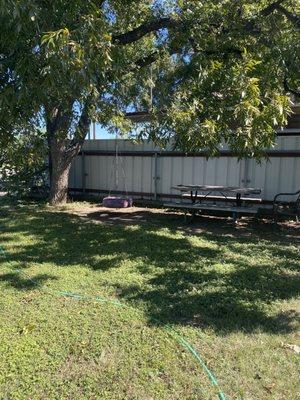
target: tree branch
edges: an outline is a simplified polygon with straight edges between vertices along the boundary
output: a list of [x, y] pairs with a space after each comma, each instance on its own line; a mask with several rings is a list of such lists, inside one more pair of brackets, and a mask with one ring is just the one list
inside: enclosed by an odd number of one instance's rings
[[274, 12], [275, 10], [279, 12], [285, 16], [290, 22], [298, 28], [300, 29], [300, 16], [292, 13], [284, 7], [283, 8], [282, 3], [286, 0], [278, 0], [273, 3], [272, 3], [263, 10], [261, 11], [261, 15], [266, 17], [267, 16]]
[[177, 21], [169, 17], [165, 17], [146, 23], [145, 23], [134, 29], [125, 33], [113, 36], [112, 42], [115, 44], [124, 45], [132, 43], [137, 41], [149, 33], [158, 31], [159, 29], [168, 28], [174, 28], [180, 25], [179, 21]]
[[145, 57], [143, 57], [135, 61], [134, 65], [140, 68], [150, 65], [154, 62], [158, 60], [159, 56], [159, 52], [158, 51], [154, 51], [156, 52], [153, 52], [147, 56]]
[[72, 158], [77, 155], [81, 148], [84, 142], [86, 136], [90, 127], [91, 121], [90, 117], [89, 116], [89, 102], [87, 102], [84, 106], [80, 117], [75, 131], [74, 136], [70, 142], [65, 152], [65, 157], [68, 158]]
[[261, 15], [266, 17], [267, 16], [274, 12], [277, 8], [277, 7], [281, 5], [285, 0], [279, 0], [272, 3], [261, 11]]
[[276, 7], [276, 10], [283, 14], [297, 29], [300, 29], [300, 16], [295, 14], [294, 14], [288, 10], [280, 4], [279, 3]]
[[[162, 18], [148, 22], [147, 22], [132, 30], [122, 34], [114, 35], [112, 39], [112, 42], [117, 45], [124, 45], [136, 42], [137, 41], [149, 33], [155, 32], [159, 30], [165, 28], [175, 28], [182, 27], [183, 23], [170, 17], [162, 17]], [[282, 6], [282, 3], [286, 0], [277, 0], [262, 10], [260, 14], [265, 17], [271, 14], [276, 10], [281, 13], [285, 15], [287, 19], [291, 22], [298, 28], [300, 28], [300, 17], [292, 13]], [[254, 33], [258, 34], [261, 31], [254, 25], [253, 21], [245, 21], [245, 27]]]

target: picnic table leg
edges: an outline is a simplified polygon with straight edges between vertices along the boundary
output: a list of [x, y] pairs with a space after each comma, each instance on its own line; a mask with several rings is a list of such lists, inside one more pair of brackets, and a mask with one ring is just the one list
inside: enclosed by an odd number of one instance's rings
[[193, 191], [190, 192], [191, 198], [191, 200], [194, 205], [197, 199], [198, 192], [196, 191], [195, 190], [195, 194], [194, 196]]
[[193, 210], [192, 213], [191, 218], [191, 222], [193, 222], [196, 214], [196, 210]]
[[241, 206], [242, 202], [241, 201], [241, 193], [237, 193], [236, 196], [236, 206], [239, 206], [237, 207]]
[[278, 213], [276, 207], [273, 211], [273, 221], [275, 225], [278, 225]]
[[185, 209], [184, 216], [184, 222], [187, 223], [187, 212]]
[[184, 216], [184, 222], [187, 223], [191, 223], [194, 219], [195, 214], [195, 210], [191, 210], [191, 216], [189, 220], [187, 213], [188, 215], [188, 211], [186, 210], [185, 209]]
[[232, 215], [234, 225], [235, 223], [235, 226], [238, 222], [238, 212], [234, 211]]

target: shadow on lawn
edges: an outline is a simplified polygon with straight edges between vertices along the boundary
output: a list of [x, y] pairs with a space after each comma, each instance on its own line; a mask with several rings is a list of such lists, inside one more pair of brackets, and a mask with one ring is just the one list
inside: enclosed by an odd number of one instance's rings
[[[270, 305], [279, 300], [288, 300], [300, 294], [300, 279], [296, 273], [299, 268], [298, 254], [295, 247], [289, 247], [287, 243], [282, 243], [280, 237], [265, 238], [265, 233], [250, 231], [251, 235], [244, 237], [229, 234], [217, 235], [208, 229], [200, 234], [205, 241], [194, 244], [188, 236], [174, 236], [177, 227], [160, 218], [159, 226], [142, 223], [132, 226], [85, 223], [77, 217], [64, 213], [34, 212], [29, 215], [26, 211], [19, 211], [15, 225], [6, 229], [7, 234], [31, 235], [38, 241], [38, 245], [16, 248], [14, 253], [6, 258], [22, 263], [27, 261], [40, 262], [49, 262], [65, 267], [83, 263], [96, 271], [102, 271], [120, 267], [121, 262], [125, 259], [136, 261], [136, 267], [145, 279], [146, 285], [142, 287], [128, 284], [119, 285], [115, 288], [122, 299], [142, 304], [151, 323], [158, 320], [163, 324], [167, 323], [210, 327], [221, 333], [242, 330], [250, 332], [256, 329], [273, 332], [283, 332], [295, 329], [295, 311], [282, 312], [274, 316], [270, 311]], [[0, 278], [17, 289], [31, 284], [12, 274], [5, 274]], [[259, 260], [260, 254], [265, 251], [271, 254], [270, 262], [261, 264]], [[39, 286], [46, 280], [55, 278], [41, 275], [34, 278]], [[169, 228], [164, 235], [158, 230], [163, 227]], [[247, 260], [254, 258], [258, 260], [250, 265]]]
[[9, 273], [1, 275], [0, 276], [0, 281], [6, 282], [8, 286], [9, 285], [17, 289], [24, 290], [28, 290], [37, 288], [42, 287], [45, 282], [49, 280], [55, 280], [58, 278], [54, 276], [46, 274], [41, 274], [37, 275], [32, 278], [25, 278], [21, 276], [16, 272], [11, 272], [13, 273]]

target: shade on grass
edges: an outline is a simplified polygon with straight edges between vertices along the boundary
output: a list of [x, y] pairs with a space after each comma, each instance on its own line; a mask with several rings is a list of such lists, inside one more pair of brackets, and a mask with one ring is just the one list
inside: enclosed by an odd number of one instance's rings
[[[175, 221], [161, 217], [151, 223], [140, 222], [132, 226], [90, 223], [67, 213], [52, 211], [43, 206], [29, 205], [17, 206], [3, 205], [1, 209], [1, 245], [6, 253], [1, 256], [0, 285], [1, 329], [0, 352], [0, 392], [8, 398], [19, 399], [68, 398], [97, 399], [202, 399], [217, 398], [200, 366], [165, 332], [164, 327], [169, 324], [175, 327], [196, 347], [218, 378], [223, 389], [230, 398], [243, 399], [295, 399], [298, 361], [296, 354], [282, 347], [281, 343], [296, 343], [296, 313], [299, 291], [299, 248], [295, 237], [287, 237], [285, 232], [273, 234], [267, 227], [263, 232], [250, 228], [246, 234], [234, 233], [231, 226], [215, 232], [209, 224], [201, 234], [188, 233], [186, 229], [178, 229]], [[58, 289], [118, 299], [133, 306], [129, 311], [109, 304], [78, 302], [50, 294]], [[23, 269], [27, 275], [18, 274], [15, 269]]]

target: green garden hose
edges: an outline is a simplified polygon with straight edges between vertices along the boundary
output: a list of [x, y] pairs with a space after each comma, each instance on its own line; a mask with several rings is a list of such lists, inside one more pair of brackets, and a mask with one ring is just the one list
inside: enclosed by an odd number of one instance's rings
[[[226, 400], [225, 394], [221, 390], [217, 381], [217, 380], [212, 372], [207, 366], [203, 359], [196, 349], [175, 329], [169, 325], [165, 325], [164, 328], [170, 336], [177, 340], [180, 345], [192, 354], [204, 371], [209, 379], [212, 385], [217, 389], [218, 393], [217, 393], [219, 400]], [[134, 310], [134, 308], [124, 303], [117, 300], [114, 300], [100, 296], [91, 296], [79, 294], [67, 291], [53, 291], [45, 288], [41, 290], [48, 294], [50, 293], [56, 295], [67, 297], [69, 297], [75, 300], [84, 301], [94, 301], [104, 303], [110, 303], [116, 306], [122, 307], [129, 308]], [[22, 270], [18, 269], [14, 269], [14, 272], [23, 274], [29, 281], [35, 283], [34, 279], [33, 279]], [[4, 249], [0, 246], [0, 254], [5, 255]], [[159, 323], [161, 322], [156, 319], [153, 320]]]
[[[212, 372], [207, 366], [205, 362], [197, 350], [175, 329], [170, 325], [165, 325], [164, 328], [170, 336], [177, 340], [178, 343], [193, 355], [208, 377], [212, 385], [217, 389], [218, 393], [217, 393], [219, 400], [226, 400], [225, 394], [221, 390], [218, 383], [216, 378]], [[67, 291], [57, 291], [53, 292], [49, 290], [43, 289], [44, 292], [49, 293], [55, 294], [60, 296], [69, 297], [75, 300], [84, 301], [89, 301], [105, 303], [109, 303], [119, 307], [129, 308], [134, 310], [134, 308], [124, 303], [117, 300], [110, 299], [102, 296], [92, 296], [75, 293]], [[22, 273], [27, 279], [35, 283], [35, 281], [22, 270], [13, 270], [18, 273]], [[156, 319], [152, 319], [157, 322], [160, 323], [160, 321]]]

